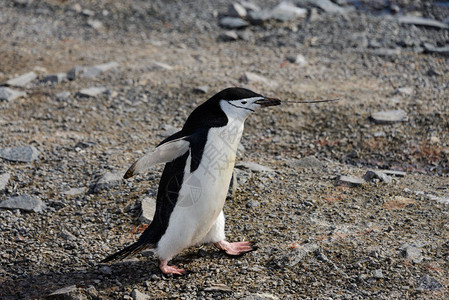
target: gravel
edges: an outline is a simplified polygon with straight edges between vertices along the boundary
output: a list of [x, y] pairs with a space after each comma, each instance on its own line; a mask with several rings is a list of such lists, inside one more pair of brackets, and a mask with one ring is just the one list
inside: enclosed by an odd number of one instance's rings
[[[41, 200], [47, 209], [31, 213], [19, 208], [0, 208], [0, 299], [41, 299], [64, 287], [71, 287], [65, 297], [80, 299], [130, 299], [134, 289], [152, 298], [213, 299], [367, 299], [448, 298], [449, 185], [448, 84], [449, 66], [447, 52], [449, 33], [448, 29], [400, 23], [397, 16], [417, 16], [443, 23], [449, 16], [449, 9], [428, 1], [291, 1], [307, 11], [308, 16], [282, 21], [271, 18], [251, 20], [253, 12], [273, 10], [281, 1], [241, 2], [249, 14], [240, 17], [251, 24], [235, 31], [239, 39], [229, 42], [218, 37], [228, 30], [219, 25], [233, 1], [149, 1], [0, 1], [0, 83], [24, 74], [36, 72], [37, 78], [16, 90], [21, 96], [0, 103], [0, 150], [27, 146], [27, 163], [1, 158], [0, 173], [11, 175], [0, 195], [0, 202], [22, 195]], [[156, 166], [130, 180], [122, 180], [120, 173], [164, 138], [164, 128], [181, 128], [192, 109], [223, 88], [237, 85], [280, 100], [341, 99], [337, 102], [310, 104], [287, 103], [251, 114], [247, 121], [237, 162], [252, 162], [275, 171], [256, 172], [249, 169], [236, 169], [235, 186], [224, 207], [228, 241], [256, 241], [259, 249], [240, 257], [229, 257], [209, 245], [190, 247], [174, 258], [173, 263], [190, 271], [184, 277], [162, 276], [152, 250], [120, 263], [108, 265], [98, 264], [105, 256], [136, 240], [144, 227], [139, 220], [140, 202], [147, 197], [155, 198], [163, 166]], [[392, 179], [388, 185], [378, 175], [357, 188], [337, 184], [339, 174], [360, 178], [370, 170], [381, 171]], [[373, 113], [402, 109], [407, 115], [402, 121], [379, 125], [370, 118]], [[114, 62], [119, 65], [88, 78], [82, 76], [89, 68]], [[66, 80], [45, 85], [40, 79], [69, 70]], [[78, 91], [92, 87], [108, 87], [94, 97], [80, 97]], [[118, 174], [115, 179], [95, 188], [106, 173]], [[415, 262], [411, 259], [418, 251], [401, 251], [402, 244], [417, 248], [420, 253]], [[291, 63], [298, 54], [306, 58], [307, 64]], [[260, 76], [257, 80], [242, 80], [244, 73]], [[194, 88], [203, 86], [209, 87], [200, 94]]]

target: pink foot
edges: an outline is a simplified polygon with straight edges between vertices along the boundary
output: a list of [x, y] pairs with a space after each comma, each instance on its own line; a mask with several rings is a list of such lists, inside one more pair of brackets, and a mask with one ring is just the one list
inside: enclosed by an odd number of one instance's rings
[[243, 254], [257, 249], [254, 246], [254, 242], [238, 242], [230, 243], [226, 241], [223, 240], [213, 244], [220, 249], [225, 251], [227, 254], [232, 255], [241, 255]]
[[166, 260], [160, 260], [159, 269], [165, 274], [172, 274], [181, 275], [185, 273], [186, 271], [175, 266], [169, 266], [167, 265], [168, 261]]

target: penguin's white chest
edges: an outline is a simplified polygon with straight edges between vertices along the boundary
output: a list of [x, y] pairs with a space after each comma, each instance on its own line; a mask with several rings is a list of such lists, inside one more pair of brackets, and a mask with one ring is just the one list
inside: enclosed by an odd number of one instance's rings
[[158, 247], [163, 248], [170, 247], [173, 252], [177, 252], [174, 248], [179, 250], [198, 243], [204, 238], [214, 224], [223, 208], [224, 202], [226, 197], [235, 163], [237, 149], [243, 130], [243, 122], [230, 122], [228, 126], [213, 128], [209, 130], [203, 153], [198, 168], [192, 173], [190, 169], [192, 156], [188, 157], [184, 171], [184, 176], [182, 185], [178, 195], [177, 203], [170, 217], [169, 224], [166, 233], [160, 241]]

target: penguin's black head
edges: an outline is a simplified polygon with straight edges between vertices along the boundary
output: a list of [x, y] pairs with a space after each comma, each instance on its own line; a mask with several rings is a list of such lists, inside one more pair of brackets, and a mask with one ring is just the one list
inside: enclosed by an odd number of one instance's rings
[[228, 122], [229, 119], [239, 119], [243, 120], [252, 112], [261, 107], [273, 106], [281, 104], [280, 100], [272, 98], [265, 97], [245, 88], [233, 87], [221, 91], [202, 104], [193, 111], [187, 120], [183, 128], [184, 131], [189, 132], [193, 131], [195, 128], [206, 127], [216, 127], [225, 126]]
[[220, 102], [220, 106], [227, 115], [234, 113], [240, 115], [246, 115], [250, 113], [250, 112], [254, 112], [257, 108], [271, 106], [280, 105], [281, 103], [279, 99], [265, 97], [250, 90], [243, 88], [234, 87], [223, 90], [214, 96], [218, 98]]

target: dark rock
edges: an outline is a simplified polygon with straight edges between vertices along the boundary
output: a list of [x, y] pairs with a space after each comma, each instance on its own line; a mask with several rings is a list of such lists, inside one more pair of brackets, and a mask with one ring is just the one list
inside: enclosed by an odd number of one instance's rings
[[24, 92], [18, 91], [5, 87], [0, 87], [0, 100], [11, 101], [26, 95], [26, 93]]
[[74, 80], [87, 70], [87, 67], [81, 66], [77, 66], [71, 69], [71, 70], [67, 72], [67, 79], [70, 80]]
[[8, 198], [0, 203], [0, 208], [11, 209], [19, 209], [24, 211], [33, 212], [41, 212], [44, 208], [45, 210], [46, 206], [45, 203], [41, 201], [38, 197], [25, 195], [19, 195], [21, 196], [16, 196]]
[[31, 162], [37, 159], [39, 155], [39, 152], [34, 146], [30, 145], [26, 145], [28, 146], [12, 147], [0, 149], [0, 157], [7, 160], [11, 161], [20, 162]]
[[221, 27], [232, 29], [241, 29], [246, 27], [250, 24], [246, 21], [240, 18], [230, 17], [225, 17], [221, 19], [219, 23]]
[[392, 181], [390, 177], [383, 172], [382, 171], [374, 170], [369, 170], [361, 177], [366, 181], [372, 181], [372, 179], [376, 178], [381, 180], [382, 181], [387, 183], [391, 183]]
[[59, 83], [67, 79], [67, 74], [65, 73], [56, 73], [58, 74], [53, 74], [45, 76], [42, 80], [42, 82], [47, 83]]

